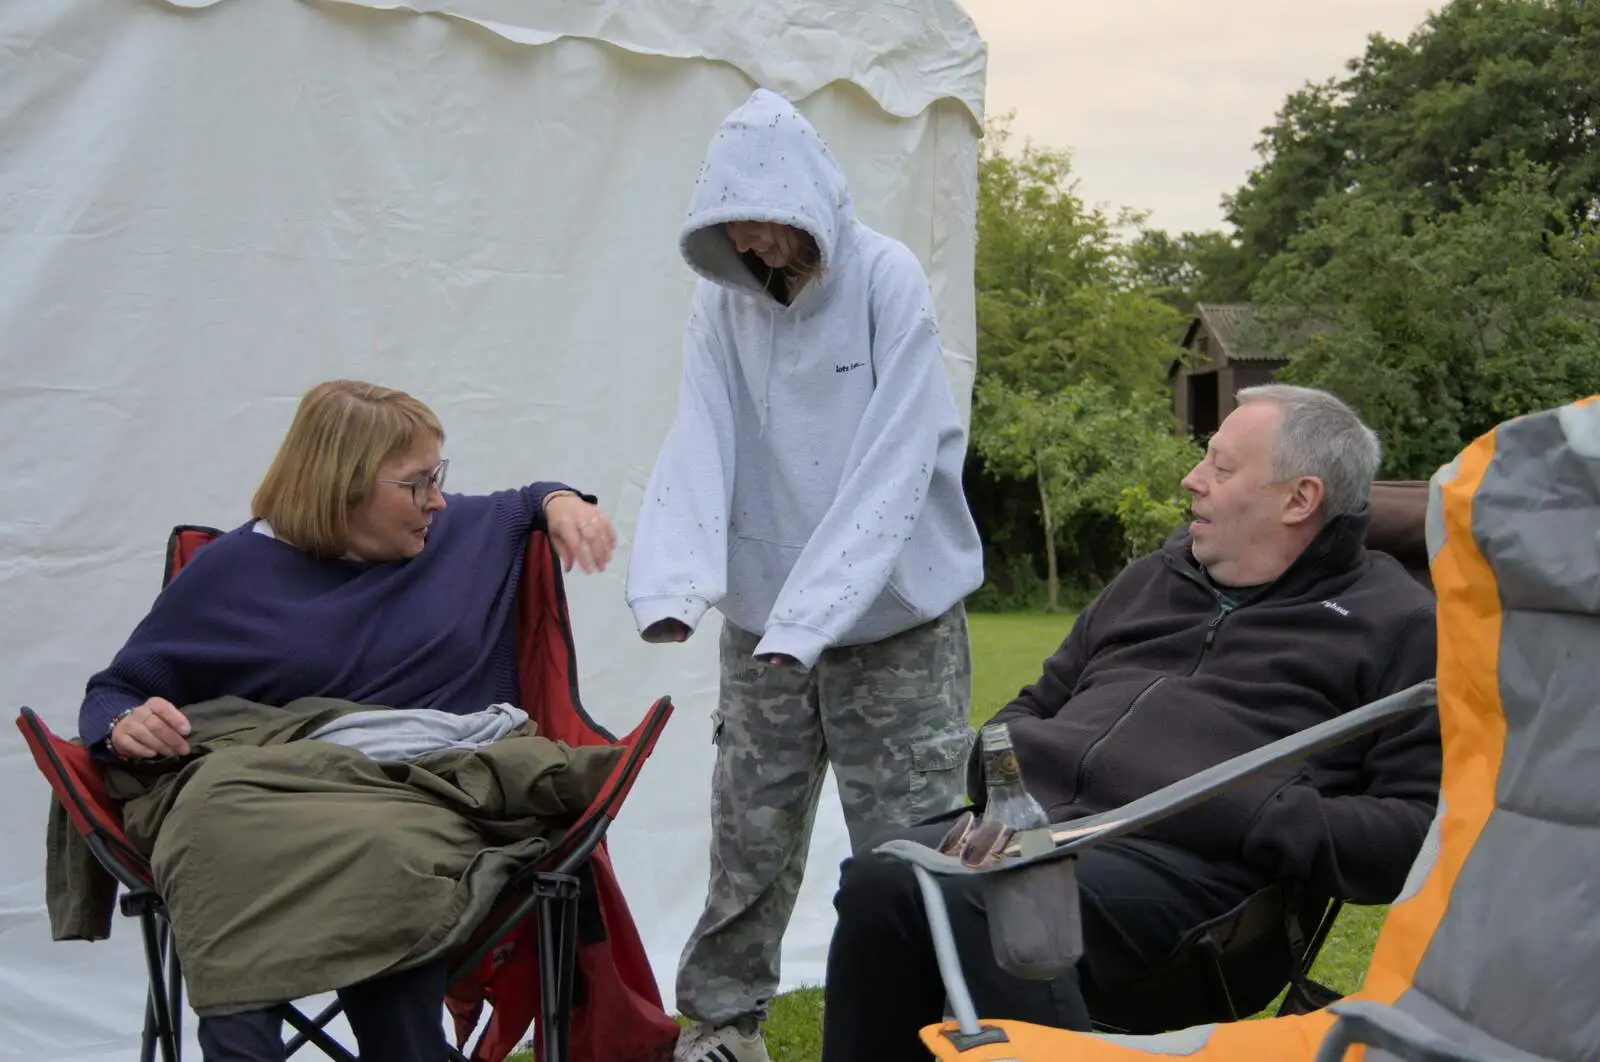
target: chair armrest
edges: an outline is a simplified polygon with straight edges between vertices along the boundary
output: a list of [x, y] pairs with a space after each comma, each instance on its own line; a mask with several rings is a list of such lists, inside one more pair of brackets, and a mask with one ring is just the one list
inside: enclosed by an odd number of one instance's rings
[[1330, 1005], [1329, 1010], [1339, 1018], [1320, 1046], [1315, 1062], [1342, 1062], [1348, 1049], [1357, 1044], [1376, 1047], [1406, 1062], [1497, 1062], [1492, 1057], [1455, 1043], [1410, 1015], [1389, 1006], [1366, 1000], [1345, 1000]]
[[[1078, 852], [1131, 833], [1202, 802], [1259, 773], [1379, 729], [1409, 713], [1438, 704], [1435, 683], [1429, 680], [1166, 786], [1119, 809], [1078, 820], [1053, 829], [1054, 849], [1036, 856], [1003, 860], [997, 864], [976, 869], [923, 845], [903, 839], [876, 845], [875, 852], [910, 864], [921, 891], [940, 973], [958, 1028], [947, 1033], [961, 1050], [1004, 1033], [980, 1023], [964, 979], [949, 924], [948, 912], [933, 875], [1006, 874], [1042, 863], [1074, 858]], [[1470, 1056], [1429, 1055], [1425, 1062], [1481, 1062]], [[1076, 904], [1076, 884], [1067, 885]]]
[[979, 869], [909, 840], [892, 840], [875, 847], [877, 853], [919, 866], [938, 875], [963, 875], [1012, 872], [1039, 863], [1069, 857], [1117, 837], [1128, 835], [1216, 796], [1262, 772], [1373, 732], [1415, 711], [1437, 706], [1436, 681], [1427, 680], [1367, 705], [1214, 766], [1115, 809], [1057, 826], [1052, 831], [1054, 850], [1028, 858], [1012, 858]]

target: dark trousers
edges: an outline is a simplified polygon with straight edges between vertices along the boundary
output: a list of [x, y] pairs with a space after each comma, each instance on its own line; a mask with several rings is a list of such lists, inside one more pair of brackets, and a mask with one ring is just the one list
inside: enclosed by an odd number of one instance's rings
[[[341, 989], [338, 993], [364, 1062], [444, 1062], [448, 1049], [442, 1022], [446, 980], [444, 962], [437, 962]], [[200, 1019], [198, 1035], [205, 1062], [282, 1062], [286, 1058], [281, 1018], [267, 1009]]]
[[[1051, 981], [1026, 981], [1003, 972], [993, 956], [980, 886], [976, 878], [941, 878], [962, 969], [979, 1016], [1085, 1031], [1091, 1025], [1084, 997], [1118, 991], [1166, 956], [1186, 931], [1235, 907], [1267, 882], [1245, 868], [1211, 863], [1181, 849], [1150, 841], [1124, 840], [1092, 849], [1079, 858], [1077, 869], [1085, 951], [1075, 971]], [[944, 1019], [945, 995], [920, 894], [909, 866], [867, 852], [845, 862], [835, 902], [838, 918], [828, 957], [824, 1012], [823, 1062], [925, 1062], [927, 1054], [916, 1033]], [[937, 844], [948, 825], [940, 822], [898, 833], [931, 847]]]

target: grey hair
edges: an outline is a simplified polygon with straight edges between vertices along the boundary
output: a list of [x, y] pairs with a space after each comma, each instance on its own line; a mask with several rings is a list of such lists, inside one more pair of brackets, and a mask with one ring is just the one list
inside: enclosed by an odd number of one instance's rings
[[1274, 444], [1273, 477], [1277, 483], [1303, 476], [1316, 476], [1324, 486], [1323, 521], [1339, 515], [1357, 512], [1367, 505], [1382, 456], [1379, 438], [1348, 405], [1332, 394], [1322, 390], [1281, 384], [1268, 384], [1241, 389], [1236, 396], [1239, 405], [1260, 401], [1276, 403], [1284, 413]]

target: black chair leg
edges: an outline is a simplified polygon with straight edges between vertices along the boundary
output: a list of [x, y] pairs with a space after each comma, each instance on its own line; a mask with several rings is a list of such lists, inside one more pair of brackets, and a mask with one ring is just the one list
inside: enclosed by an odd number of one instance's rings
[[167, 971], [167, 995], [174, 1056], [181, 1061], [182, 1047], [183, 988], [181, 960], [177, 948], [175, 936], [170, 923], [164, 915], [158, 920]]
[[309, 1018], [295, 1006], [287, 1004], [274, 1008], [296, 1032], [296, 1036], [290, 1041], [291, 1046], [286, 1046], [286, 1057], [307, 1043], [313, 1044], [335, 1062], [360, 1062], [358, 1057], [329, 1035], [324, 1028], [327, 1022], [341, 1011], [340, 1003], [331, 1004], [315, 1018]]
[[1212, 937], [1208, 935], [1196, 943], [1197, 951], [1206, 959], [1214, 1008], [1220, 1007], [1220, 1012], [1228, 1015], [1228, 1021], [1237, 1023], [1240, 1019], [1222, 962], [1222, 946]]
[[154, 994], [147, 989], [147, 996], [144, 1025], [142, 1036], [140, 1062], [154, 1062], [157, 1042], [156, 1021], [154, 1010]]
[[578, 879], [572, 875], [540, 874], [535, 885], [539, 895], [538, 910], [540, 989], [541, 996], [540, 1033], [543, 1045], [542, 1062], [567, 1062], [575, 964], [577, 914], [580, 886]]
[[181, 1062], [177, 1031], [173, 1017], [166, 959], [167, 946], [161, 922], [151, 903], [141, 904], [137, 913], [140, 920], [146, 955], [149, 991], [147, 1003], [146, 1035], [153, 1032], [163, 1062]]
[[557, 939], [558, 918], [554, 908], [559, 901], [554, 896], [541, 896], [537, 911], [540, 956], [539, 960], [541, 1005], [539, 1021], [539, 1032], [543, 1043], [542, 1062], [565, 1062], [558, 1012], [559, 987], [556, 982], [560, 943]]
[[[318, 1029], [322, 1029], [343, 1008], [340, 1001], [336, 1000], [321, 1011], [314, 1018], [310, 1019]], [[306, 1033], [298, 1031], [299, 1026], [291, 1022], [292, 1026], [298, 1030], [286, 1043], [285, 1050], [286, 1057], [292, 1057], [311, 1040]]]
[[570, 1029], [574, 996], [574, 986], [578, 931], [579, 896], [575, 892], [561, 900], [560, 908], [558, 994], [555, 1022], [560, 1030], [564, 1053], [570, 1050]]

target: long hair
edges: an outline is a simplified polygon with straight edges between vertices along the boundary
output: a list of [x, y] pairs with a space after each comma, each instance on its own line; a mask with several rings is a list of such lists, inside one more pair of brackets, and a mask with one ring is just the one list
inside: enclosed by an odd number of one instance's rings
[[799, 235], [799, 245], [793, 258], [783, 271], [791, 292], [795, 290], [802, 284], [816, 279], [823, 274], [823, 266], [820, 248], [812, 235], [803, 229], [796, 229]]
[[346, 552], [349, 512], [372, 495], [379, 468], [389, 459], [408, 450], [427, 432], [443, 443], [444, 433], [437, 416], [423, 403], [404, 392], [354, 380], [333, 380], [317, 385], [304, 395], [289, 429], [252, 500], [252, 518], [267, 521], [278, 538], [318, 556], [338, 556]]
[[748, 268], [769, 294], [787, 304], [805, 284], [820, 277], [824, 272], [820, 248], [813, 236], [805, 230], [794, 226], [786, 226], [797, 234], [797, 246], [793, 259], [781, 269], [774, 269], [768, 266], [754, 253], [745, 253], [740, 256]]

